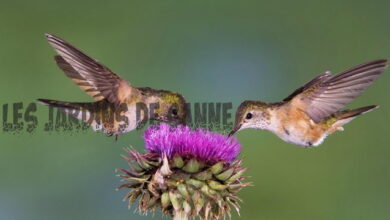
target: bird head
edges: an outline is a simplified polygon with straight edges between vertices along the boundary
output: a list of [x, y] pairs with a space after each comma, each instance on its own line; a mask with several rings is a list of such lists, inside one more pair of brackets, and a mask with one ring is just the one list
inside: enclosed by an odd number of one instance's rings
[[161, 93], [159, 107], [156, 111], [156, 116], [155, 120], [177, 124], [186, 124], [187, 114], [188, 110], [187, 109], [188, 106], [184, 98], [181, 94], [173, 92], [168, 91], [164, 91]]
[[249, 128], [256, 129], [266, 129], [270, 122], [270, 116], [267, 104], [263, 102], [255, 101], [245, 101], [241, 103], [236, 112], [236, 116], [234, 125], [232, 130], [229, 135], [230, 136], [237, 132], [238, 131]]

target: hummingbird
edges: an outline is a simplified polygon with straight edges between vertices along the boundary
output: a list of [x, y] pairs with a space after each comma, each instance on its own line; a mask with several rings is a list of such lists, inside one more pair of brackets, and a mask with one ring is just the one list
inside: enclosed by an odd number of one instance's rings
[[[38, 102], [45, 105], [56, 107], [72, 116], [89, 124], [96, 131], [102, 131], [110, 136], [115, 135], [116, 139], [120, 134], [131, 131], [141, 126], [148, 120], [153, 120], [177, 124], [185, 124], [187, 108], [186, 102], [183, 96], [178, 93], [165, 90], [158, 90], [146, 87], [137, 88], [102, 64], [62, 39], [50, 34], [44, 34], [50, 44], [58, 54], [54, 58], [58, 66], [65, 74], [69, 78], [85, 92], [95, 100], [95, 102], [68, 102], [44, 99], [37, 99]], [[141, 107], [149, 108], [153, 103], [154, 107], [150, 114], [140, 110]]]
[[387, 59], [379, 59], [362, 64], [349, 69], [336, 75], [332, 75], [331, 72], [327, 71], [319, 75], [295, 91], [281, 102], [269, 103], [258, 101], [245, 101], [241, 103], [236, 112], [235, 122], [232, 130], [229, 136], [240, 130], [247, 129], [258, 129], [270, 131], [286, 142], [300, 146], [308, 147], [320, 145], [327, 136], [337, 131], [342, 131], [344, 125], [348, 123], [358, 116], [379, 107], [376, 105], [372, 105], [351, 110], [341, 110], [348, 104], [361, 94], [387, 68]]

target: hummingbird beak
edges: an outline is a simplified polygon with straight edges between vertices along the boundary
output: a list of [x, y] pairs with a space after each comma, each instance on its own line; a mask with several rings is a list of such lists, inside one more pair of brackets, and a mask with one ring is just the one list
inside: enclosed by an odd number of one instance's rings
[[183, 121], [177, 118], [174, 119], [169, 120], [169, 122], [174, 123], [172, 124], [176, 126], [179, 125], [185, 125], [185, 123], [183, 123]]
[[236, 124], [234, 128], [232, 130], [228, 135], [228, 137], [232, 136], [234, 134], [241, 128], [241, 124]]
[[186, 119], [178, 119], [177, 122], [177, 124], [186, 125], [187, 124]]
[[173, 125], [177, 125], [181, 124], [185, 125], [185, 120], [182, 120], [178, 118], [168, 117], [164, 116], [160, 116], [153, 119], [155, 120], [166, 123], [172, 123]]

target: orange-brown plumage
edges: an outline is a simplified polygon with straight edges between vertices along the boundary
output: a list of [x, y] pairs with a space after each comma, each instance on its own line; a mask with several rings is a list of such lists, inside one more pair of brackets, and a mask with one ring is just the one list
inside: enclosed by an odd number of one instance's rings
[[333, 75], [329, 72], [323, 73], [296, 90], [281, 102], [268, 104], [260, 101], [246, 101], [241, 104], [237, 111], [235, 124], [231, 134], [235, 132], [246, 128], [261, 129], [269, 130], [287, 142], [303, 146], [318, 146], [329, 135], [338, 130], [343, 130], [343, 125], [349, 122], [357, 116], [377, 108], [377, 106], [368, 106], [352, 110], [341, 110], [348, 104], [361, 94], [365, 89], [371, 85], [374, 81], [387, 67], [387, 60], [383, 59], [379, 59], [353, 67], [337, 75]]

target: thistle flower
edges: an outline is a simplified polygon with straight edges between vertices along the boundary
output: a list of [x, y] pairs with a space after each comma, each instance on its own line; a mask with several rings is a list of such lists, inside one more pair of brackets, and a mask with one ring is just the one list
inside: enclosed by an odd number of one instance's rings
[[124, 200], [128, 200], [130, 207], [138, 198], [138, 212], [147, 214], [150, 210], [152, 212], [161, 207], [162, 213], [172, 216], [176, 219], [183, 219], [194, 218], [198, 216], [202, 219], [219, 219], [230, 215], [231, 208], [235, 208], [238, 213], [240, 198], [235, 194], [249, 183], [243, 183], [243, 173], [246, 169], [240, 167], [241, 160], [236, 159], [240, 151], [240, 146], [237, 139], [199, 129], [194, 131], [185, 126], [172, 127], [165, 124], [149, 127], [145, 132], [144, 136], [146, 148], [146, 153], [142, 154], [132, 149], [127, 149], [129, 156], [124, 156], [131, 169], [117, 169], [124, 174], [117, 175], [125, 182], [118, 189], [127, 188], [131, 190], [125, 195]]

